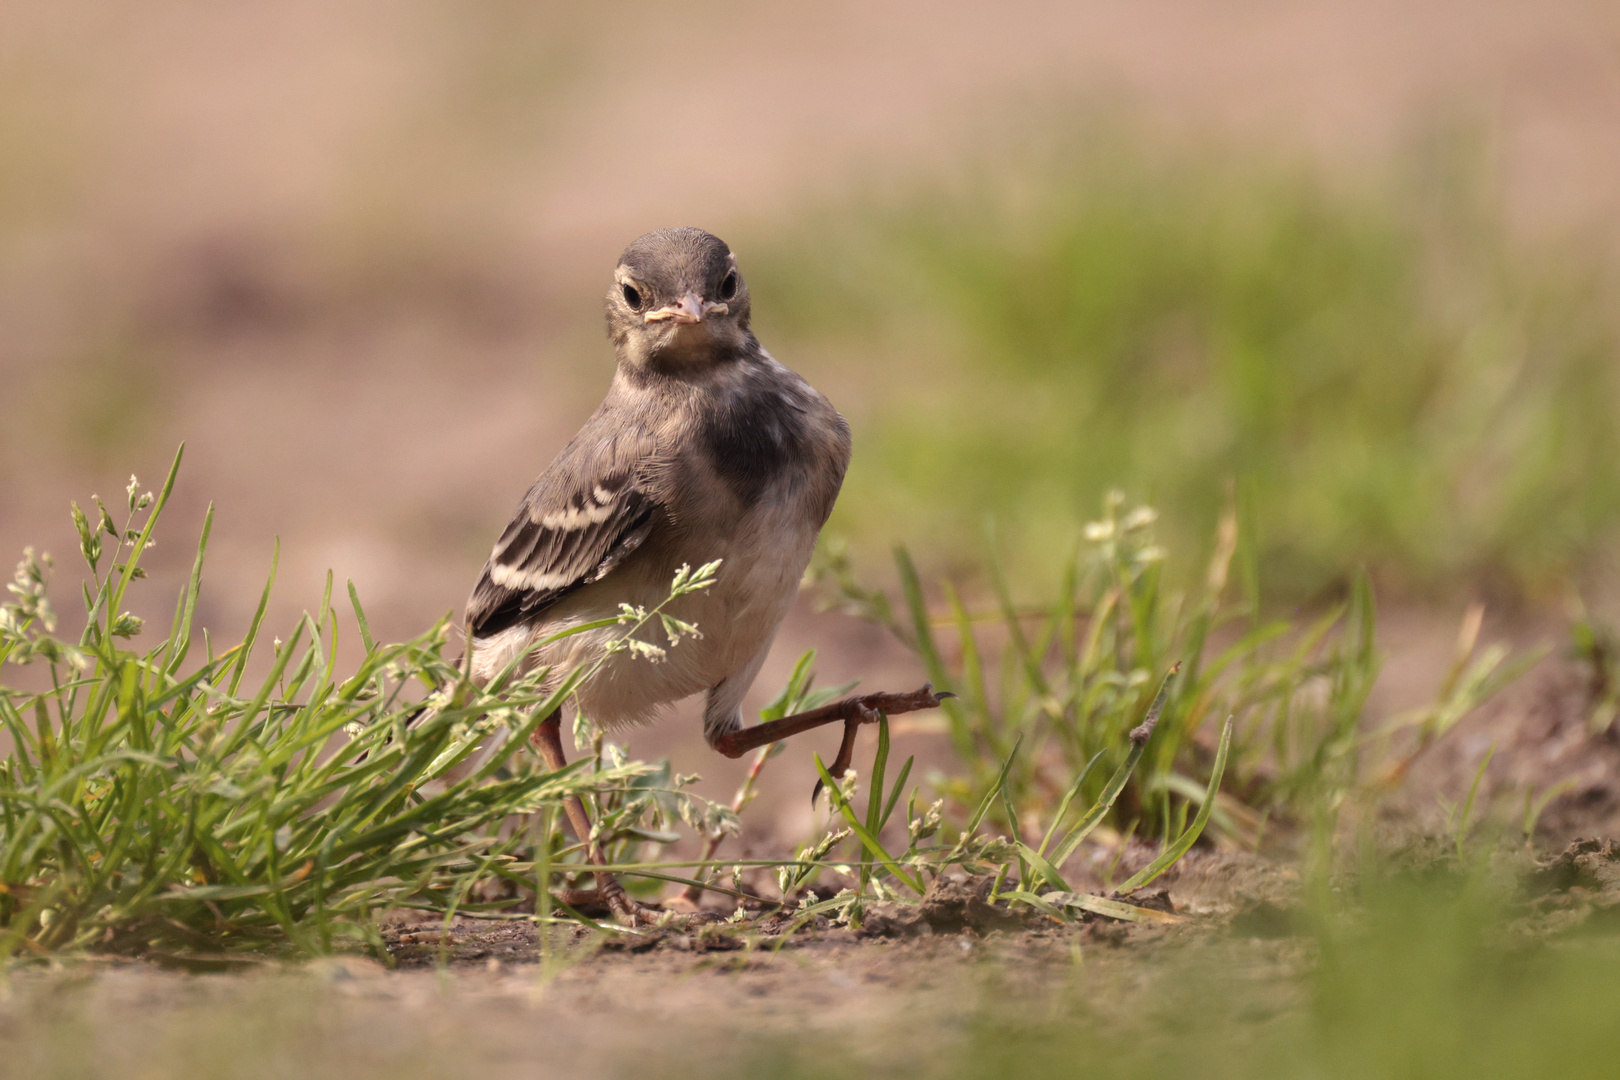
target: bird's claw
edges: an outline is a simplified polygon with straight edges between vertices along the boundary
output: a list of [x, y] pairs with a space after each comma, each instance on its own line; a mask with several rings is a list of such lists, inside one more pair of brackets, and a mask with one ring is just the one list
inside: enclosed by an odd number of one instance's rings
[[571, 908], [605, 908], [616, 918], [632, 927], [654, 926], [665, 913], [661, 910], [644, 905], [627, 894], [615, 879], [609, 878], [610, 885], [588, 889], [570, 888], [558, 888], [551, 891], [555, 900]]
[[949, 691], [934, 691], [931, 683], [925, 683], [919, 690], [905, 693], [881, 693], [869, 695], [859, 699], [860, 705], [886, 715], [893, 715], [906, 712], [919, 711], [937, 707], [945, 700], [955, 698], [955, 694]]
[[653, 926], [657, 924], [664, 912], [645, 906], [621, 890], [607, 898], [610, 908], [616, 917], [633, 928]]
[[626, 896], [623, 903], [611, 906], [615, 921], [630, 930], [638, 930], [660, 928], [679, 928], [702, 914], [694, 907], [689, 911], [667, 907], [662, 901], [656, 906], [650, 906]]

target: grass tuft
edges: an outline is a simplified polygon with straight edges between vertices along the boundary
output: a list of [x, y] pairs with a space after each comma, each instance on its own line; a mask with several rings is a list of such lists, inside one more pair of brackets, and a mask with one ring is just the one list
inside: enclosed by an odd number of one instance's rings
[[[667, 767], [629, 761], [613, 751], [552, 773], [523, 751], [528, 734], [591, 673], [576, 670], [548, 689], [546, 669], [520, 674], [512, 667], [479, 687], [447, 656], [448, 618], [405, 643], [374, 643], [352, 584], [349, 593], [366, 653], [352, 674], [336, 671], [338, 623], [330, 577], [319, 608], [265, 648], [263, 622], [275, 568], [244, 640], [217, 653], [208, 638], [198, 658], [193, 622], [207, 547], [208, 521], [168, 634], [142, 653], [123, 643], [150, 633], [123, 605], [173, 486], [179, 456], [160, 492], [142, 494], [132, 477], [122, 524], [98, 501], [96, 519], [73, 507], [89, 578], [83, 590], [88, 624], [77, 642], [58, 640], [46, 590], [49, 563], [29, 553], [0, 612], [0, 662], [46, 664], [49, 687], [39, 692], [0, 686], [0, 715], [13, 747], [0, 766], [0, 958], [81, 946], [126, 951], [278, 946], [324, 953], [349, 938], [378, 947], [370, 914], [393, 905], [445, 910], [511, 910], [521, 898], [482, 902], [473, 886], [505, 877], [530, 885], [527, 831], [507, 827], [511, 818], [557, 809], [569, 794], [597, 800], [610, 850], [619, 856], [648, 840], [668, 842], [657, 829], [676, 816], [714, 830], [734, 818], [690, 794]], [[579, 869], [581, 852], [553, 834], [557, 875]], [[716, 567], [682, 572], [671, 597], [707, 586]], [[627, 635], [661, 617], [657, 609], [623, 616]]]

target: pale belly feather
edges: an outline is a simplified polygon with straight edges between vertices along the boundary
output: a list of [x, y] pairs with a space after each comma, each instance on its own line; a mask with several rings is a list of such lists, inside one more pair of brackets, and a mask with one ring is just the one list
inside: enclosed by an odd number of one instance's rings
[[[776, 630], [791, 605], [815, 544], [815, 528], [784, 528], [777, 515], [802, 514], [802, 508], [767, 498], [742, 518], [720, 551], [683, 550], [686, 545], [639, 551], [605, 579], [572, 593], [547, 612], [542, 630], [519, 626], [479, 642], [475, 656], [475, 676], [488, 679], [521, 651], [568, 628], [605, 617], [625, 602], [650, 611], [668, 597], [672, 578], [682, 563], [693, 567], [721, 558], [714, 585], [670, 603], [667, 612], [697, 627], [701, 637], [685, 637], [672, 646], [655, 617], [635, 635], [665, 651], [658, 661], [624, 650], [609, 657], [576, 695], [584, 713], [604, 728], [648, 722], [666, 705], [709, 689], [740, 670], [769, 646]], [[593, 629], [535, 648], [524, 667], [551, 666], [556, 682], [578, 665], [597, 663], [610, 643], [624, 636], [628, 626]]]

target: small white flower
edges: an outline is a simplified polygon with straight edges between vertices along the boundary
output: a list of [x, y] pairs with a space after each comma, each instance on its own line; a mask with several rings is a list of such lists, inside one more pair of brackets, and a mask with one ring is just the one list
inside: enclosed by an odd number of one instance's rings
[[1130, 531], [1142, 528], [1155, 522], [1158, 516], [1157, 511], [1151, 507], [1143, 506], [1135, 509], [1125, 516], [1121, 524], [1121, 528], [1126, 531]]

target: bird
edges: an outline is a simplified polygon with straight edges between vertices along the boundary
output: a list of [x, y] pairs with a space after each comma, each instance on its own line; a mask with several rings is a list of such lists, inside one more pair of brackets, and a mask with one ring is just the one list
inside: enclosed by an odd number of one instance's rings
[[[831, 772], [841, 776], [849, 764], [857, 728], [884, 715], [935, 707], [945, 695], [931, 690], [859, 695], [776, 721], [745, 726], [741, 706], [769, 651], [840, 490], [852, 454], [851, 428], [826, 397], [764, 349], [751, 328], [752, 294], [729, 245], [703, 229], [682, 226], [650, 232], [632, 241], [621, 253], [605, 298], [606, 329], [617, 359], [606, 397], [526, 493], [491, 551], [465, 608], [469, 671], [481, 684], [516, 662], [524, 671], [545, 666], [550, 686], [584, 664], [595, 670], [573, 693], [574, 706], [605, 731], [651, 721], [671, 702], [703, 693], [703, 736], [711, 748], [731, 758], [798, 732], [842, 720], [846, 733]], [[628, 632], [617, 622], [558, 638], [558, 633], [614, 618], [627, 606], [650, 610], [667, 598], [677, 569], [720, 562], [712, 586], [676, 599], [669, 612], [698, 630], [655, 663], [613, 644]], [[596, 899], [632, 922], [648, 914], [608, 872], [596, 871]], [[560, 709], [541, 721], [531, 738], [550, 770], [564, 767]], [[564, 808], [592, 863], [603, 864], [584, 806], [574, 797]]]

